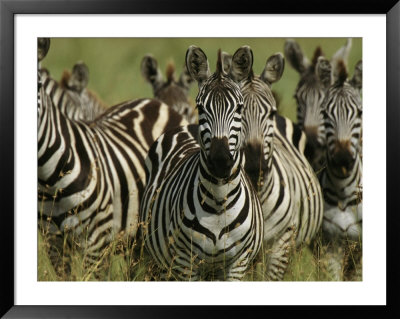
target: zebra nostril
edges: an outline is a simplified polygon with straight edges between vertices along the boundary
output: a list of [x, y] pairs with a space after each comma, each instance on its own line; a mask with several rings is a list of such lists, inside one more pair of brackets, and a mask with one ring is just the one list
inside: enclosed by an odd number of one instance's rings
[[347, 148], [341, 148], [343, 147], [339, 148], [336, 148], [332, 156], [332, 162], [339, 175], [343, 175], [346, 176], [348, 175], [348, 171], [352, 169], [354, 165], [355, 161], [355, 159]]

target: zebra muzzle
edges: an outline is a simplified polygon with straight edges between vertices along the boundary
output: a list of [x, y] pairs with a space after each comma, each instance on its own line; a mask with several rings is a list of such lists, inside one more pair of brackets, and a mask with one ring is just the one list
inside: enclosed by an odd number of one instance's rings
[[207, 167], [210, 173], [214, 176], [218, 178], [228, 178], [231, 174], [231, 170], [234, 164], [233, 158], [229, 150], [228, 139], [225, 137], [221, 138], [217, 138], [213, 137], [211, 141], [210, 149], [207, 160]]

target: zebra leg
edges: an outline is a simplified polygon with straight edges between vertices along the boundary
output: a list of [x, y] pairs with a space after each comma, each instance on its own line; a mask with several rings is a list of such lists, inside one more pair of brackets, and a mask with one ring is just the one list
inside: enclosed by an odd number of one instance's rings
[[288, 265], [290, 252], [294, 245], [294, 236], [295, 232], [293, 227], [291, 227], [277, 240], [267, 252], [264, 252], [266, 259], [266, 279], [270, 281], [278, 281], [282, 280]]

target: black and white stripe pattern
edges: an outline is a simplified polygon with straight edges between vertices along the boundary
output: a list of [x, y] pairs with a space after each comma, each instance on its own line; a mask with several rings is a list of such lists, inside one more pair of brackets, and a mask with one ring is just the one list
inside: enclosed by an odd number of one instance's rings
[[68, 71], [64, 71], [60, 83], [51, 77], [48, 71], [44, 69], [39, 69], [41, 76], [42, 84], [47, 95], [52, 99], [52, 103], [58, 106], [60, 111], [72, 120], [85, 121], [92, 121], [106, 110], [106, 107], [102, 101], [91, 91], [86, 87], [88, 82], [88, 70], [86, 65], [80, 62], [74, 65], [72, 73]]
[[357, 65], [355, 76], [352, 81], [347, 81], [344, 63], [342, 67], [343, 76], [328, 90], [324, 106], [325, 123], [327, 146], [327, 168], [320, 178], [324, 193], [325, 203], [324, 230], [331, 237], [349, 238], [357, 241], [361, 235], [362, 209], [362, 151], [361, 146], [362, 124], [362, 104], [359, 89], [361, 82], [356, 84], [355, 77], [362, 77], [356, 73], [361, 72], [361, 62]]
[[[300, 79], [294, 95], [297, 103], [297, 118], [298, 124], [305, 132], [307, 136], [307, 140], [306, 155], [315, 171], [319, 174], [325, 165], [325, 128], [323, 124], [323, 110], [321, 106], [324, 100], [327, 88], [331, 85], [332, 81], [337, 75], [331, 72], [330, 63], [328, 68], [322, 68], [326, 65], [317, 66], [318, 57], [324, 56], [320, 46], [315, 51], [311, 63], [303, 53], [298, 43], [293, 40], [287, 40], [285, 44], [285, 55], [292, 67], [300, 74]], [[332, 63], [335, 70], [338, 59], [347, 60], [350, 51], [352, 40], [348, 39], [345, 45], [336, 52], [332, 58]]]
[[266, 66], [260, 76], [255, 76], [252, 71], [249, 77], [244, 80], [241, 88], [244, 98], [244, 109], [242, 117], [242, 134], [243, 142], [242, 146], [245, 156], [245, 168], [258, 192], [263, 210], [264, 224], [264, 249], [267, 253], [267, 278], [275, 280], [282, 279], [288, 262], [289, 248], [304, 243], [309, 243], [319, 230], [322, 222], [323, 210], [323, 198], [318, 179], [303, 153], [306, 139], [304, 133], [295, 125], [290, 120], [276, 114], [276, 103], [271, 91], [271, 84], [279, 80], [283, 72], [284, 66], [284, 60], [282, 54], [278, 53], [267, 60]]
[[[143, 193], [145, 179], [144, 160], [153, 141], [166, 130], [187, 123], [182, 117], [165, 104], [153, 99], [141, 99], [127, 102], [111, 107], [93, 122], [73, 121], [61, 111], [59, 105], [55, 105], [52, 98], [46, 91], [39, 72], [38, 91], [38, 177], [39, 199], [38, 207], [39, 217], [46, 225], [52, 233], [62, 233], [68, 230], [73, 232], [79, 245], [86, 253], [89, 262], [93, 262], [117, 233], [122, 232], [126, 235], [134, 238], [138, 227], [139, 203]], [[54, 90], [60, 90], [56, 86]]]
[[[362, 227], [362, 105], [360, 93], [362, 82], [362, 67], [361, 60], [356, 66], [352, 80], [347, 80], [347, 72], [344, 63], [339, 61], [337, 68], [338, 79], [328, 90], [324, 103], [324, 121], [326, 133], [327, 149], [327, 168], [322, 172], [320, 180], [324, 195], [325, 204], [323, 227], [323, 237], [328, 246], [329, 252], [328, 269], [333, 279], [338, 280], [359, 280], [361, 276], [360, 261], [361, 255]], [[355, 265], [355, 270], [351, 268]]]
[[164, 80], [156, 59], [152, 55], [147, 55], [142, 59], [141, 66], [141, 71], [142, 75], [148, 83], [150, 83], [153, 89], [154, 97], [162, 101], [171, 107], [185, 118], [189, 123], [193, 124], [197, 123], [197, 115], [194, 108], [189, 102], [188, 95], [193, 80], [185, 65], [177, 82], [174, 77], [175, 68], [173, 64], [169, 62], [166, 72], [167, 81]]
[[[146, 248], [165, 272], [167, 277], [182, 280], [240, 280], [262, 245], [263, 224], [261, 207], [255, 191], [241, 166], [242, 156], [240, 151], [241, 115], [243, 100], [238, 84], [223, 72], [220, 53], [216, 73], [210, 76], [207, 58], [201, 49], [191, 46], [186, 54], [187, 68], [199, 83], [200, 89], [196, 100], [199, 113], [199, 125], [180, 128], [166, 133], [153, 144], [146, 160], [147, 174], [147, 183], [141, 211], [141, 220], [145, 226], [144, 235]], [[241, 48], [235, 53], [241, 59], [243, 76], [247, 73], [251, 58], [248, 48]]]
[[73, 67], [72, 72], [65, 70], [61, 79], [60, 84], [61, 88], [63, 88], [73, 102], [74, 107], [76, 110], [72, 119], [79, 120], [92, 121], [106, 110], [106, 106], [93, 91], [89, 90], [87, 87], [89, 80], [89, 70], [86, 64], [82, 62], [77, 62]]

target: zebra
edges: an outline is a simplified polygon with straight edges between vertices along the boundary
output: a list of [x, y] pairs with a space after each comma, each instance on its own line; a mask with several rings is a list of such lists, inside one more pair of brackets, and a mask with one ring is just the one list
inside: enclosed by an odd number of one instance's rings
[[[307, 140], [306, 155], [315, 171], [319, 174], [325, 165], [325, 134], [323, 122], [323, 117], [321, 105], [324, 99], [326, 92], [332, 81], [338, 76], [334, 73], [329, 77], [324, 77], [324, 82], [318, 80], [318, 75], [316, 69], [316, 64], [319, 56], [324, 55], [320, 47], [316, 48], [311, 63], [302, 51], [299, 44], [295, 40], [289, 39], [285, 41], [284, 52], [287, 59], [291, 65], [300, 75], [300, 79], [296, 88], [294, 96], [297, 103], [297, 122], [307, 135]], [[333, 69], [336, 70], [336, 64], [338, 60], [347, 60], [352, 44], [352, 40], [350, 37], [343, 46], [333, 55], [332, 60]], [[323, 70], [328, 73], [331, 70]]]
[[73, 66], [72, 72], [64, 69], [60, 82], [60, 88], [64, 89], [74, 103], [76, 111], [72, 117], [73, 119], [91, 121], [104, 112], [107, 107], [104, 102], [100, 100], [98, 96], [92, 91], [87, 88], [89, 80], [89, 70], [87, 66], [84, 62], [80, 61]]
[[[87, 257], [86, 261], [89, 266], [97, 261], [104, 248], [118, 233], [135, 240], [138, 227], [139, 205], [143, 193], [145, 180], [144, 162], [147, 152], [154, 140], [166, 130], [188, 123], [180, 115], [164, 103], [154, 99], [140, 99], [124, 102], [109, 108], [92, 122], [75, 121], [62, 112], [45, 86], [46, 80], [43, 85], [42, 73], [38, 72], [38, 205], [39, 227], [43, 227], [43, 231], [56, 236], [68, 233], [73, 235]], [[50, 93], [59, 90], [56, 81]], [[40, 51], [45, 44], [42, 40], [38, 42]]]
[[164, 81], [156, 59], [149, 54], [142, 58], [141, 67], [141, 72], [144, 79], [149, 83], [150, 83], [153, 89], [154, 97], [169, 105], [180, 114], [185, 117], [188, 122], [192, 124], [197, 124], [197, 116], [195, 110], [189, 101], [188, 95], [191, 85], [194, 80], [192, 79], [185, 66], [177, 82], [174, 77], [175, 68], [172, 63], [168, 63], [166, 73], [167, 81]]
[[64, 70], [60, 82], [58, 82], [50, 76], [50, 72], [45, 68], [40, 65], [40, 61], [45, 57], [50, 47], [50, 38], [38, 38], [38, 69], [41, 75], [42, 82], [47, 92], [53, 100], [53, 103], [60, 106], [60, 110], [70, 118], [76, 120], [81, 120], [90, 121], [105, 111], [106, 105], [97, 97], [95, 93], [86, 88], [89, 80], [89, 71], [87, 65], [82, 62], [78, 62], [73, 66], [72, 73], [67, 70]]
[[186, 54], [186, 65], [191, 75], [199, 83], [199, 92], [196, 99], [197, 108], [199, 113], [199, 125], [191, 125], [169, 131], [156, 140], [150, 149], [146, 161], [146, 186], [140, 213], [142, 226], [144, 224], [143, 240], [148, 251], [163, 271], [163, 279], [194, 280], [240, 280], [261, 248], [263, 231], [262, 214], [261, 206], [254, 188], [241, 166], [242, 154], [240, 150], [241, 116], [243, 105], [243, 98], [237, 81], [246, 76], [252, 66], [252, 56], [247, 47], [238, 48], [233, 58], [241, 74], [232, 79], [223, 70], [221, 54], [219, 49], [216, 72], [211, 75], [206, 54], [198, 47], [191, 45]]
[[[350, 272], [345, 269], [346, 262], [345, 258], [350, 246], [356, 246], [356, 257], [361, 258], [362, 224], [362, 145], [361, 141], [362, 133], [362, 102], [361, 98], [362, 76], [362, 60], [356, 64], [353, 77], [349, 80], [345, 63], [339, 60], [335, 67], [337, 76], [337, 80], [329, 88], [323, 103], [324, 123], [326, 134], [326, 158], [327, 166], [321, 175], [321, 185], [323, 189], [325, 206], [323, 225], [323, 237], [330, 245], [330, 252], [333, 256], [329, 263], [330, 271], [334, 279], [340, 280]], [[320, 57], [317, 64], [330, 62]]]
[[[255, 75], [252, 70], [247, 77], [242, 80], [241, 89], [244, 100], [244, 108], [242, 116], [242, 147], [245, 157], [245, 163], [244, 167], [258, 193], [262, 207], [264, 222], [264, 242], [263, 246], [266, 259], [266, 278], [270, 280], [282, 280], [288, 263], [290, 248], [305, 243], [309, 243], [320, 229], [323, 215], [323, 197], [319, 182], [312, 168], [304, 155], [306, 136], [298, 126], [288, 119], [277, 114], [276, 103], [270, 86], [281, 78], [284, 68], [284, 57], [280, 52], [268, 58], [265, 67], [260, 76]], [[229, 68], [232, 76], [238, 73], [234, 68]]]

